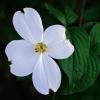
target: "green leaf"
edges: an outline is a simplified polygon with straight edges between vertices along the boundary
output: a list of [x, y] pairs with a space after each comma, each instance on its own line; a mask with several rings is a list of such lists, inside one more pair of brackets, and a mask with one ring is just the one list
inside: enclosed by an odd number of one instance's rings
[[99, 53], [100, 55], [100, 33], [99, 32], [100, 28], [100, 24], [95, 24], [90, 33], [90, 43], [89, 56], [87, 60], [88, 60], [87, 66], [83, 66], [86, 67], [85, 73], [76, 85], [74, 89], [75, 91], [76, 93], [76, 91], [79, 92], [85, 90], [91, 86], [92, 84], [93, 86], [93, 84], [97, 78], [98, 75], [100, 71], [100, 59], [98, 55]]
[[[73, 44], [75, 48], [75, 52], [74, 53], [70, 58], [63, 60], [59, 60], [59, 63], [62, 68], [66, 74], [67, 76], [69, 81], [69, 85], [65, 87], [69, 87], [67, 89], [65, 88], [60, 88], [62, 89], [60, 90], [65, 92], [61, 94], [69, 94], [74, 93], [74, 90], [73, 90], [76, 84], [81, 78], [84, 74], [86, 68], [84, 66], [86, 65], [88, 56], [89, 49], [89, 45], [88, 41], [89, 43], [88, 37], [86, 32], [83, 28], [79, 28], [75, 27], [77, 28], [70, 28], [69, 30]], [[67, 82], [66, 85], [68, 84]]]
[[[64, 75], [62, 79], [62, 84], [60, 90], [61, 94], [65, 95], [72, 94], [74, 93], [83, 91], [89, 88], [95, 81], [100, 71], [100, 59], [98, 55], [96, 53], [96, 55], [94, 54], [98, 51], [99, 52], [98, 48], [100, 45], [99, 43], [95, 45], [98, 46], [93, 48], [95, 49], [91, 49], [91, 46], [93, 46], [92, 42], [89, 41], [92, 39], [89, 39], [89, 35], [88, 34], [84, 29], [85, 28], [79, 27], [73, 27], [75, 28], [70, 28], [69, 31], [71, 36], [71, 40], [75, 48], [75, 51], [73, 55], [69, 58], [64, 60], [60, 60], [59, 63], [61, 67], [65, 73], [65, 77]], [[93, 33], [95, 28], [95, 26], [92, 31]], [[96, 50], [96, 52], [93, 51]], [[97, 24], [96, 27], [98, 26]]]
[[98, 24], [95, 24], [91, 30], [90, 35], [91, 42], [94, 44], [96, 43], [100, 43], [100, 23], [96, 23]]
[[66, 21], [65, 16], [61, 11], [56, 8], [55, 9], [52, 5], [48, 4], [45, 4], [46, 9], [53, 15], [65, 26], [66, 26]]
[[74, 23], [78, 18], [78, 17], [74, 11], [73, 10], [73, 9], [67, 6], [65, 8], [65, 13], [67, 25]]
[[[74, 90], [78, 92], [83, 91], [90, 87], [92, 84], [93, 86], [93, 84], [95, 81], [98, 75], [98, 70], [99, 66], [97, 61], [97, 57], [92, 56], [90, 55], [88, 60], [88, 64], [86, 68], [87, 68], [84, 75], [83, 76], [76, 85], [75, 89]], [[84, 67], [85, 67], [85, 66], [84, 65]]]
[[91, 52], [96, 55], [100, 55], [100, 43], [95, 43], [97, 44], [92, 45], [91, 50], [92, 48]]
[[71, 80], [68, 80], [68, 76], [67, 78], [66, 73], [62, 73], [62, 79], [60, 89], [60, 94], [65, 95], [71, 94], [69, 87], [69, 81]]
[[91, 30], [90, 34], [91, 48], [92, 52], [95, 54], [99, 55], [100, 53], [100, 23], [96, 23], [98, 24], [95, 24]]
[[91, 28], [97, 23], [95, 22], [88, 22], [84, 24], [83, 25], [83, 26], [86, 30], [90, 32]]

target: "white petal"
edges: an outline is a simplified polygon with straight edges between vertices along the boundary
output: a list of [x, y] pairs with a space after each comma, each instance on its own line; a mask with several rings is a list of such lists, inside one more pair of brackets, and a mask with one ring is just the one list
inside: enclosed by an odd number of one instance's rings
[[34, 66], [34, 62], [32, 62], [32, 59], [30, 62], [26, 60], [25, 59], [23, 63], [23, 61], [18, 62], [20, 61], [11, 62], [13, 63], [10, 65], [10, 72], [15, 75], [18, 76], [23, 77], [28, 75], [32, 73], [33, 71]]
[[29, 8], [24, 8], [25, 16], [25, 20], [30, 29], [32, 33], [33, 37], [35, 37], [34, 40], [35, 38], [36, 42], [40, 42], [41, 39], [43, 34], [43, 27], [41, 18], [39, 14], [35, 9]]
[[20, 36], [24, 39], [28, 41], [33, 43], [34, 42], [33, 39], [31, 30], [30, 30], [28, 25], [27, 24], [25, 20], [25, 16], [24, 15], [21, 11], [17, 11], [17, 13], [16, 11], [13, 17], [13, 24], [15, 29]]
[[38, 55], [34, 52], [33, 45], [29, 43], [24, 40], [15, 40], [11, 42], [7, 45], [7, 46], [5, 50], [7, 56], [9, 61], [12, 61], [11, 68], [11, 73], [15, 74], [17, 76], [25, 76], [31, 73], [32, 73], [35, 63], [38, 57]]
[[61, 82], [61, 73], [59, 67], [53, 59], [47, 55], [43, 55], [43, 60], [44, 68], [46, 75], [48, 79], [49, 87], [51, 89], [55, 92], [57, 91], [60, 86]]
[[56, 59], [63, 59], [67, 58], [72, 55], [72, 54], [74, 51], [74, 47], [70, 42], [69, 40], [63, 40], [63, 41], [56, 43], [56, 42], [51, 44], [51, 45], [48, 46], [48, 52], [49, 56], [50, 56]]
[[46, 73], [45, 72], [44, 66], [42, 60], [42, 55], [41, 55], [37, 62], [35, 67], [33, 71], [33, 78], [32, 76], [33, 83], [37, 91], [41, 93], [42, 94], [47, 95], [49, 92], [49, 86]]
[[49, 27], [45, 30], [45, 31], [43, 39], [44, 42], [48, 44], [53, 43], [64, 40], [66, 39], [65, 32], [65, 27], [60, 25], [53, 25]]
[[28, 41], [32, 42], [32, 43], [40, 41], [42, 37], [43, 32], [43, 28], [41, 19], [39, 14], [38, 13], [38, 12], [31, 8], [24, 8], [24, 13], [23, 13], [20, 11], [15, 12], [14, 16], [13, 17], [13, 24], [15, 28], [15, 29], [21, 37]]

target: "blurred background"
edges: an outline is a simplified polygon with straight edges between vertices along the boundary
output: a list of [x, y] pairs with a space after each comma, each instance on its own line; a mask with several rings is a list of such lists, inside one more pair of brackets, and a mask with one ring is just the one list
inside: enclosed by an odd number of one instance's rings
[[61, 24], [48, 10], [46, 4], [49, 4], [59, 9], [63, 12], [63, 6], [69, 5], [77, 14], [79, 17], [81, 16], [81, 12], [84, 11], [84, 16], [83, 14], [80, 21], [80, 18], [72, 25], [74, 25], [78, 26], [80, 24], [89, 22], [93, 21], [94, 22], [100, 21], [100, 0], [1, 0], [0, 3], [0, 100], [100, 100], [100, 79], [99, 75], [95, 83], [88, 89], [82, 92], [73, 94], [71, 95], [60, 95], [58, 92], [55, 96], [51, 91], [50, 94], [48, 96], [44, 96], [38, 93], [37, 92], [34, 88], [31, 79], [31, 75], [27, 77], [23, 78], [20, 78], [13, 75], [9, 72], [9, 67], [10, 63], [7, 60], [7, 58], [4, 51], [5, 51], [5, 48], [8, 43], [13, 40], [19, 39], [21, 38], [16, 32], [14, 29], [12, 22], [12, 18], [15, 11], [21, 10], [25, 7], [31, 7], [36, 9], [40, 14], [41, 15], [44, 27], [45, 28], [53, 24]]

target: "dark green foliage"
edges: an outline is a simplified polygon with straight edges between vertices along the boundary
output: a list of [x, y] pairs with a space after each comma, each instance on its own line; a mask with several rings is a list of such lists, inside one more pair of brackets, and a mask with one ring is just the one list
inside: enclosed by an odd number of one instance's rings
[[88, 35], [84, 29], [80, 27], [78, 28], [79, 27], [74, 27], [69, 29], [73, 45], [75, 46], [75, 51], [73, 55], [69, 58], [65, 60], [61, 60], [58, 62], [62, 65], [61, 66], [66, 74], [68, 74], [69, 82], [69, 93], [73, 93], [75, 90], [74, 91], [75, 86], [77, 83], [85, 73], [87, 61], [89, 53], [89, 42]]
[[92, 6], [91, 7], [86, 9], [84, 16], [85, 20], [88, 21], [98, 21], [99, 20], [100, 22], [100, 7], [99, 3], [97, 4], [96, 4]]
[[64, 10], [62, 13], [60, 10], [56, 9], [52, 6], [50, 4], [46, 4], [46, 6], [47, 10], [57, 18], [64, 26], [68, 26], [68, 25], [73, 23], [77, 20], [78, 16], [77, 17], [76, 12], [75, 14], [73, 10], [71, 10], [73, 9], [68, 6], [66, 6], [65, 5]]
[[44, 5], [46, 6], [46, 7], [50, 12], [52, 14], [64, 25], [66, 26], [66, 21], [65, 16], [60, 10], [56, 9], [52, 6], [49, 4]]
[[65, 12], [65, 16], [67, 25], [74, 23], [78, 18], [77, 14], [72, 10], [73, 9], [68, 6], [65, 6], [64, 10]]

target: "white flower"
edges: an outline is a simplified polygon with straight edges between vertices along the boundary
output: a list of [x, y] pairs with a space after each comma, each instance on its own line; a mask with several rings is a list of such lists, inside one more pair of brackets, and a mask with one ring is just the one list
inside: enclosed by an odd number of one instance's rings
[[12, 63], [10, 66], [11, 68], [10, 70], [12, 74], [22, 77], [22, 76], [26, 76], [32, 73], [32, 80], [36, 90], [42, 94], [48, 94], [50, 89], [54, 91], [55, 92], [57, 91], [61, 83], [61, 73], [59, 68], [55, 61], [51, 58], [60, 59], [68, 58], [74, 52], [74, 48], [70, 41], [66, 39], [65, 33], [65, 29], [63, 26], [59, 25], [53, 25], [49, 27], [48, 27], [44, 32], [42, 23], [41, 18], [37, 11], [31, 8], [24, 8], [24, 13], [23, 13], [20, 11], [18, 11], [14, 14], [13, 19], [13, 24], [15, 29], [18, 33], [23, 39], [19, 40], [15, 40], [9, 43], [6, 48], [5, 51], [9, 61], [13, 62]]

